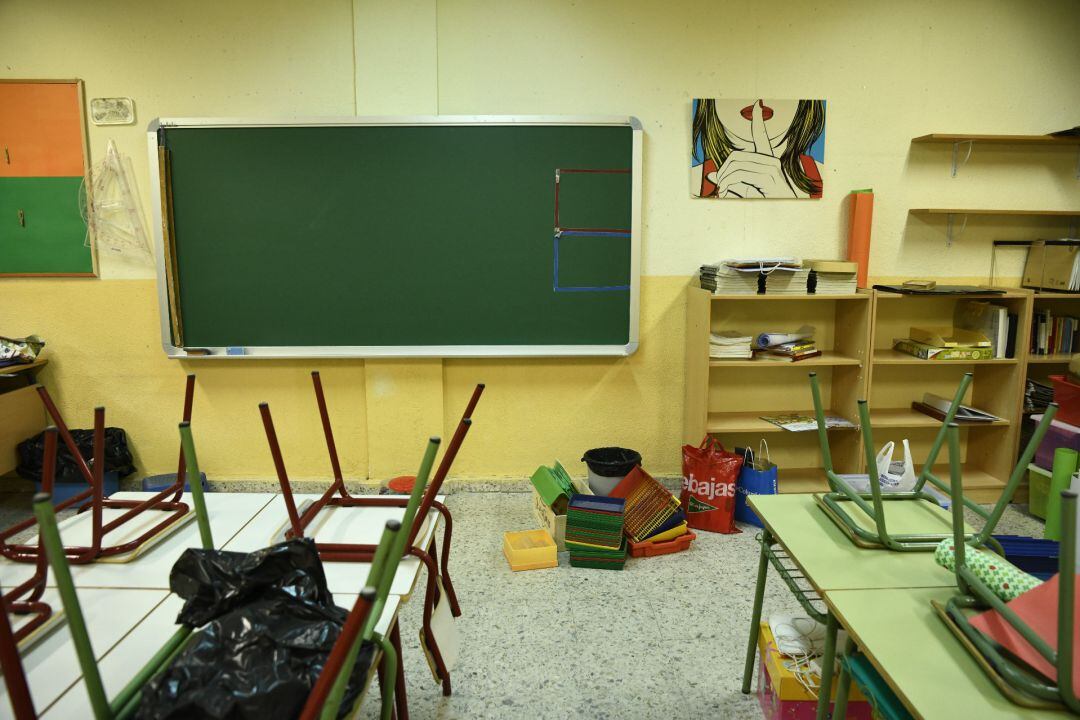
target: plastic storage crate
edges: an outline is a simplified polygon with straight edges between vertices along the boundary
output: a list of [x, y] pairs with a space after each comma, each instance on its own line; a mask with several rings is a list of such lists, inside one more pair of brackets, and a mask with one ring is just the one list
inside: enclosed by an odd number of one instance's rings
[[557, 551], [555, 542], [547, 530], [541, 529], [504, 533], [504, 541], [503, 550], [512, 570], [517, 571], [558, 567]]
[[1030, 513], [1038, 518], [1046, 519], [1052, 473], [1032, 463], [1028, 467], [1028, 475], [1029, 493], [1028, 500]]

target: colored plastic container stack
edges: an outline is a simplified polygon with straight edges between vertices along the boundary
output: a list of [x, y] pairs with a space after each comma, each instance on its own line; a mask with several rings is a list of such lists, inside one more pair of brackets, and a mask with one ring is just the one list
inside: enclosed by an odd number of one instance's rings
[[565, 536], [567, 549], [570, 554], [570, 562], [573, 567], [583, 567], [621, 570], [624, 566], [626, 557], [626, 546], [623, 536], [625, 499], [599, 496], [574, 495], [568, 505]]
[[611, 492], [611, 497], [626, 497], [624, 532], [627, 538], [628, 552], [633, 557], [643, 557], [668, 554], [688, 549], [696, 536], [688, 530], [685, 516], [680, 507], [678, 499], [638, 465]]

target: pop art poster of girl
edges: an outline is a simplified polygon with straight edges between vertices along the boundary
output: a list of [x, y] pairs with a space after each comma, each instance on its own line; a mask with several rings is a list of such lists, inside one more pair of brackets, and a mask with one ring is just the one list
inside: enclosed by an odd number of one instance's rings
[[776, 199], [818, 199], [822, 197], [822, 177], [824, 165], [825, 100], [694, 99], [692, 111], [691, 193], [693, 197]]

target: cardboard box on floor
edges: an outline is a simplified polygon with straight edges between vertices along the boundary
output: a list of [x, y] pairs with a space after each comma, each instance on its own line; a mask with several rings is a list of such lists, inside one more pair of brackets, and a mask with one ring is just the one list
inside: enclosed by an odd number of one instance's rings
[[[779, 653], [768, 623], [763, 622], [759, 631], [758, 646], [760, 657], [757, 695], [766, 720], [777, 720], [781, 718], [796, 720], [816, 718], [816, 697], [800, 683], [794, 672], [783, 665], [787, 658]], [[847, 718], [871, 720], [871, 709], [865, 697], [853, 682], [850, 691]], [[832, 686], [832, 697], [835, 698], [837, 683], [835, 674]]]
[[[565, 544], [566, 514], [556, 514], [543, 500], [537, 491], [533, 487], [532, 492], [533, 511], [535, 518], [542, 528], [546, 529], [556, 542], [558, 553], [566, 550]], [[581, 479], [572, 479], [577, 494], [593, 495], [588, 485], [587, 480]]]

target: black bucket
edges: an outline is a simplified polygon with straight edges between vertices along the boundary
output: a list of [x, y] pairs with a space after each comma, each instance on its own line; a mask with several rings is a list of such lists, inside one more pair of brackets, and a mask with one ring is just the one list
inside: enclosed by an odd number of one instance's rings
[[592, 472], [598, 475], [606, 477], [625, 477], [633, 468], [641, 463], [641, 455], [635, 450], [617, 447], [605, 447], [588, 450], [582, 458]]

